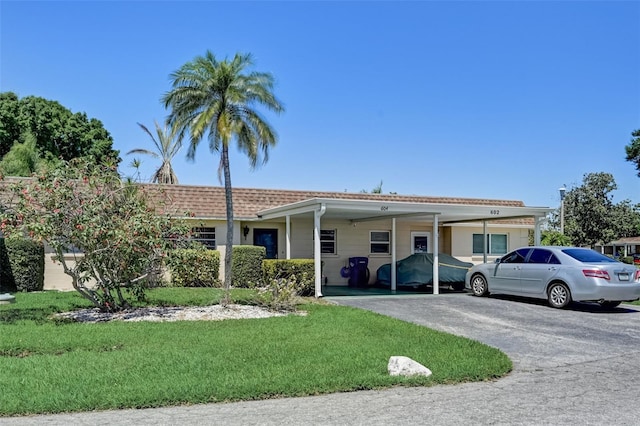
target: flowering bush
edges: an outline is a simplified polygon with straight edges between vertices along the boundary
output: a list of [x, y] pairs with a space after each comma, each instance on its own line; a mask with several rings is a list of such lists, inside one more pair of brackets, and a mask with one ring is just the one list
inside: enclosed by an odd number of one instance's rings
[[[3, 197], [5, 205], [0, 218], [0, 228], [7, 238], [27, 236], [44, 242], [53, 249], [66, 274], [72, 277], [73, 287], [84, 297], [104, 311], [118, 311], [130, 306], [124, 293], [142, 300], [149, 280], [159, 276], [165, 254], [187, 235], [187, 226], [158, 212], [138, 185], [122, 181], [114, 166], [98, 165], [85, 160], [75, 159], [28, 179], [4, 183]], [[74, 253], [73, 262], [66, 259], [64, 253]]]
[[285, 277], [278, 277], [270, 279], [266, 286], [260, 289], [258, 295], [258, 299], [261, 304], [271, 309], [279, 311], [296, 311], [296, 306], [300, 301], [299, 295], [304, 288], [308, 278], [306, 273], [302, 273], [299, 277], [294, 274], [289, 275]]

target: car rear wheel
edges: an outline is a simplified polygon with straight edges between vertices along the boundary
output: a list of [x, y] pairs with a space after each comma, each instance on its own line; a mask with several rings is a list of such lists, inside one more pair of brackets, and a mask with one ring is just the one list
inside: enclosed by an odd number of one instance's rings
[[618, 306], [622, 302], [618, 301], [604, 301], [600, 303], [600, 306], [605, 309], [612, 309]]
[[473, 275], [470, 282], [472, 291], [475, 296], [484, 296], [488, 294], [488, 286], [485, 277], [479, 274]]
[[561, 283], [553, 283], [548, 290], [548, 302], [551, 307], [556, 308], [563, 308], [567, 306], [571, 301], [571, 296], [570, 292], [568, 288], [565, 284]]

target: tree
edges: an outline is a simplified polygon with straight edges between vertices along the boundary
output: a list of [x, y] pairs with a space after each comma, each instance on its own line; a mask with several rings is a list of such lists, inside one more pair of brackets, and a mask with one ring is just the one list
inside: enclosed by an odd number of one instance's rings
[[156, 149], [156, 152], [145, 149], [134, 149], [127, 152], [127, 155], [134, 154], [142, 154], [151, 156], [154, 158], [158, 158], [162, 161], [160, 166], [155, 172], [151, 180], [153, 183], [170, 184], [178, 184], [178, 179], [172, 167], [171, 162], [173, 158], [181, 148], [181, 143], [173, 137], [173, 134], [169, 132], [167, 128], [162, 129], [156, 121], [155, 123], [157, 140], [147, 127], [140, 123], [137, 123], [150, 137]]
[[[139, 186], [121, 181], [114, 165], [97, 165], [80, 159], [70, 162], [60, 162], [58, 166], [47, 170], [41, 175], [11, 183], [3, 183], [3, 200], [7, 200], [1, 215], [0, 228], [7, 238], [28, 236], [44, 242], [52, 248], [65, 273], [72, 278], [73, 287], [85, 298], [103, 311], [112, 312], [124, 309], [130, 306], [127, 296], [142, 298], [151, 279], [157, 278], [167, 251], [173, 247], [174, 241], [187, 233], [186, 225], [155, 212], [157, 206], [151, 204]], [[67, 260], [65, 253], [74, 253], [73, 260]]]
[[39, 97], [29, 96], [20, 99], [12, 92], [0, 93], [0, 156], [6, 155], [11, 149], [14, 144], [24, 142], [26, 133], [30, 133], [35, 139], [35, 144], [39, 157], [44, 158], [51, 157], [66, 160], [88, 156], [94, 157], [98, 162], [118, 158], [118, 152], [112, 149], [113, 139], [100, 121], [94, 118], [89, 119], [85, 113], [73, 113], [59, 103]]
[[[375, 187], [372, 189], [371, 193], [374, 194], [382, 194], [382, 189], [383, 181], [381, 180], [379, 184]], [[361, 193], [368, 193], [367, 190], [364, 189], [359, 192]]]
[[14, 92], [2, 92], [0, 95], [0, 156], [6, 154], [10, 149], [13, 144], [19, 141], [21, 133], [21, 127], [19, 124], [18, 119], [20, 112], [20, 105], [18, 97]]
[[232, 60], [217, 60], [212, 52], [207, 51], [204, 56], [198, 56], [171, 74], [172, 89], [161, 98], [166, 108], [171, 108], [167, 123], [175, 130], [179, 141], [187, 134], [190, 142], [187, 157], [193, 160], [198, 144], [207, 134], [210, 152], [221, 154], [218, 172], [219, 181], [224, 175], [227, 227], [227, 235], [225, 257], [225, 283], [226, 295], [223, 304], [228, 303], [229, 291], [232, 280], [233, 211], [232, 190], [229, 156], [229, 145], [235, 140], [238, 149], [248, 156], [252, 169], [260, 162], [265, 163], [268, 159], [269, 149], [277, 144], [277, 134], [253, 106], [262, 106], [277, 114], [285, 110], [273, 93], [274, 79], [271, 74], [246, 70], [253, 65], [251, 55], [237, 53]]
[[625, 147], [627, 156], [626, 155], [626, 160], [635, 163], [636, 170], [638, 170], [638, 175], [640, 178], [640, 129], [639, 129], [632, 132], [632, 138], [630, 143]]
[[613, 227], [616, 231], [616, 239], [631, 237], [635, 237], [640, 235], [640, 204], [633, 204], [628, 200], [623, 200], [623, 201], [613, 206], [611, 213], [611, 222]]
[[541, 239], [541, 245], [548, 246], [571, 246], [571, 240], [566, 235], [554, 230], [547, 230], [542, 232]]
[[37, 170], [42, 161], [39, 156], [36, 146], [36, 138], [29, 130], [24, 136], [24, 142], [20, 142], [14, 143], [10, 150], [0, 161], [0, 169], [4, 175], [15, 176], [29, 176]]
[[567, 191], [565, 198], [565, 233], [571, 240], [574, 245], [592, 247], [600, 243], [606, 243], [621, 237], [638, 231], [639, 216], [638, 206], [632, 206], [630, 202], [626, 200], [618, 204], [614, 204], [611, 192], [617, 188], [614, 178], [610, 173], [585, 173], [582, 186]]

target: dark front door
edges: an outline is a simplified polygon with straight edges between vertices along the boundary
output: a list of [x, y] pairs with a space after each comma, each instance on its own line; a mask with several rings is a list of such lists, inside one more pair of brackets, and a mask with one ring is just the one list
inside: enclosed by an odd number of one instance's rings
[[253, 234], [254, 235], [253, 244], [256, 246], [261, 246], [265, 247], [266, 251], [266, 259], [274, 259], [278, 258], [278, 246], [277, 241], [278, 229], [255, 229], [254, 227]]

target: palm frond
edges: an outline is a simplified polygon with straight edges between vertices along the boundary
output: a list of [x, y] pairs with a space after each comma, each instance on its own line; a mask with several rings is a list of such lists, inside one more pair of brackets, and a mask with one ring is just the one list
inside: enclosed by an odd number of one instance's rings
[[154, 158], [158, 158], [162, 160], [160, 167], [155, 171], [152, 177], [152, 182], [161, 183], [168, 183], [175, 184], [179, 182], [171, 165], [171, 161], [179, 151], [181, 147], [181, 138], [176, 137], [176, 132], [166, 126], [162, 129], [156, 120], [155, 127], [157, 139], [153, 134], [144, 124], [137, 123], [142, 130], [150, 137], [155, 147], [155, 151], [151, 151], [146, 149], [140, 148], [130, 150], [127, 154], [141, 154], [148, 155]]

